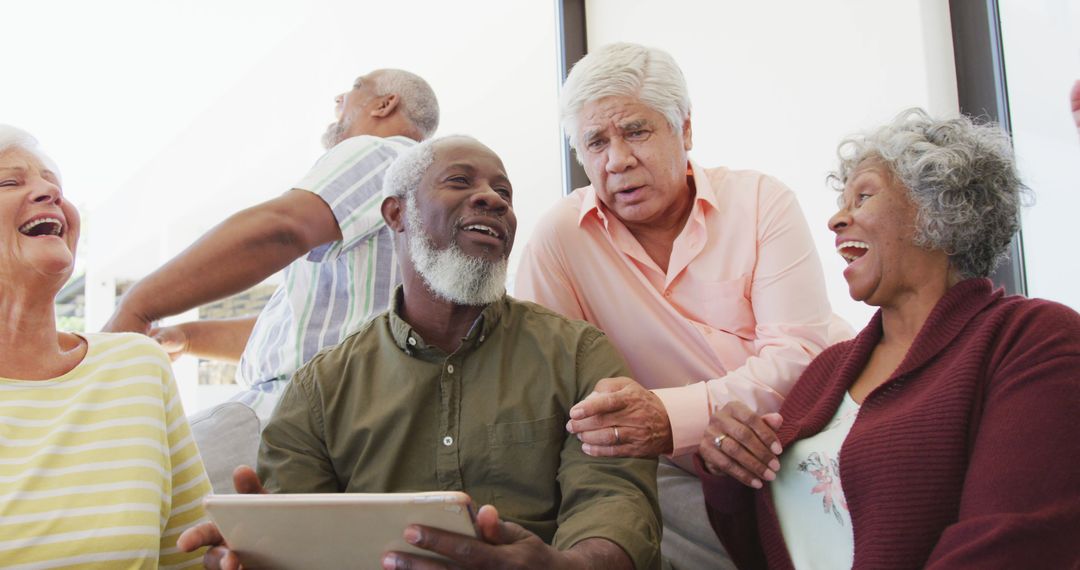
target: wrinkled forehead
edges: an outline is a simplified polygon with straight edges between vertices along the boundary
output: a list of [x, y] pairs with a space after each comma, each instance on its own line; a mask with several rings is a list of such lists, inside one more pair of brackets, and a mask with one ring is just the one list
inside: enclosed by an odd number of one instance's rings
[[587, 136], [610, 130], [626, 131], [644, 127], [655, 127], [662, 123], [666, 124], [666, 120], [663, 115], [635, 97], [626, 97], [621, 96], [603, 98], [586, 103], [578, 113], [578, 131]]
[[847, 178], [846, 186], [849, 186], [860, 179], [874, 177], [890, 181], [893, 176], [892, 169], [888, 163], [879, 156], [872, 154], [862, 159], [850, 172]]
[[60, 181], [60, 172], [54, 161], [48, 156], [36, 149], [30, 149], [17, 145], [12, 145], [0, 150], [0, 169], [9, 170], [28, 170], [41, 172], [43, 176], [54, 178], [58, 184]]
[[850, 172], [837, 200], [838, 205], [842, 204], [844, 200], [848, 199], [861, 192], [868, 186], [875, 185], [886, 187], [892, 187], [897, 181], [891, 169], [886, 162], [878, 157], [869, 157], [861, 162]]

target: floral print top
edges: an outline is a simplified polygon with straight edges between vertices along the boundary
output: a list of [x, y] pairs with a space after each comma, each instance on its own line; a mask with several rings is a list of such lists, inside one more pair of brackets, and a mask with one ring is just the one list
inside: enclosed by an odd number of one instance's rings
[[840, 450], [858, 414], [859, 405], [846, 393], [835, 415], [820, 433], [789, 445], [780, 458], [781, 467], [776, 479], [769, 486], [788, 551], [795, 567], [801, 570], [821, 568], [833, 569], [851, 568], [853, 560], [853, 535], [850, 516], [841, 483], [840, 470]]

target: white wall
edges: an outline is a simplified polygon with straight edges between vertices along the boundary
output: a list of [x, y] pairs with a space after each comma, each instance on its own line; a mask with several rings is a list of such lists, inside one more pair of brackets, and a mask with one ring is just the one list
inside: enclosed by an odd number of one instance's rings
[[[305, 3], [246, 0], [121, 0], [18, 2], [2, 0], [6, 43], [5, 82], [0, 92], [0, 119], [33, 132], [62, 167], [67, 196], [80, 206], [86, 222], [79, 257], [88, 270], [88, 330], [98, 330], [112, 311], [110, 290], [114, 281], [142, 277], [233, 212], [288, 190], [322, 152], [318, 139], [333, 118], [334, 96], [350, 87], [355, 77], [378, 67], [398, 67], [416, 72], [430, 81], [442, 105], [440, 134], [471, 133], [501, 154], [515, 188], [519, 245], [526, 242], [540, 214], [561, 197], [554, 3], [550, 1], [506, 2], [499, 0], [401, 0], [394, 2], [311, 0]], [[183, 382], [194, 382], [189, 366], [177, 366]]]
[[694, 142], [693, 157], [702, 164], [758, 169], [778, 177], [795, 191], [810, 224], [824, 267], [829, 294], [834, 310], [859, 329], [873, 311], [850, 300], [842, 275], [843, 261], [834, 251], [832, 235], [825, 223], [835, 210], [835, 194], [825, 186], [825, 176], [835, 164], [835, 146], [845, 135], [886, 122], [905, 107], [921, 106], [936, 114], [956, 113], [958, 109], [948, 7], [943, 0], [898, 1], [836, 0], [749, 2], [742, 0], [691, 1], [589, 0], [586, 5], [590, 49], [613, 41], [632, 41], [662, 48], [674, 55], [687, 77], [693, 106]]
[[1029, 296], [1048, 298], [1080, 310], [1080, 270], [1076, 250], [1080, 242], [1075, 230], [1080, 209], [1080, 140], [1071, 115], [1069, 92], [1074, 81], [1080, 79], [1080, 0], [1001, 0], [1000, 5], [1007, 85], [1014, 143], [1022, 176], [1035, 195], [1035, 205], [1024, 212], [1022, 228]]
[[465, 133], [476, 136], [502, 155], [515, 186], [520, 242], [526, 241], [540, 212], [561, 195], [555, 49], [555, 6], [550, 2], [511, 3], [489, 0], [448, 3], [435, 0], [415, 0], [384, 3], [319, 0], [304, 3], [194, 0], [183, 3], [160, 0], [103, 0], [96, 2], [4, 3], [10, 43], [28, 46], [21, 56], [4, 59], [12, 77], [19, 77], [18, 88], [0, 90], [3, 119], [34, 132], [62, 166], [67, 193], [82, 205], [86, 224], [84, 251], [96, 271], [121, 279], [143, 276], [232, 212], [286, 191], [322, 153], [318, 137], [333, 118], [333, 97], [350, 87], [354, 77], [378, 67], [401, 67], [428, 78], [440, 100], [443, 118], [438, 134]]

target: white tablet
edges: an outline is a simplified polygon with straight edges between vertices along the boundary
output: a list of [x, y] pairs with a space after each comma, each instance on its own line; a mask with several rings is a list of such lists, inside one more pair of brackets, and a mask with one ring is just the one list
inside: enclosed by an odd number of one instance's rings
[[404, 529], [411, 524], [418, 524], [476, 537], [469, 495], [458, 492], [429, 492], [425, 493], [362, 494], [315, 494], [209, 495], [204, 502], [208, 513], [247, 569], [381, 568], [381, 556], [388, 551], [410, 552], [432, 557], [438, 556], [409, 545], [402, 537]]

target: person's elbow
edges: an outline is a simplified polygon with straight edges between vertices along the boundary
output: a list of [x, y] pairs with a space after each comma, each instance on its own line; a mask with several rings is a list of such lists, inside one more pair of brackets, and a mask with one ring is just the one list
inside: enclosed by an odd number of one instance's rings
[[276, 199], [236, 214], [237, 218], [243, 218], [241, 227], [251, 227], [254, 231], [249, 233], [253, 238], [253, 245], [269, 244], [289, 251], [293, 257], [300, 257], [318, 246], [332, 241], [341, 234], [332, 215], [322, 216], [307, 215], [304, 210], [291, 207], [289, 201]]
[[316, 243], [311, 231], [304, 227], [303, 222], [283, 211], [272, 209], [257, 213], [257, 225], [261, 230], [253, 235], [252, 245], [268, 244], [278, 248], [286, 249], [292, 253], [291, 257], [299, 257], [321, 244]]

